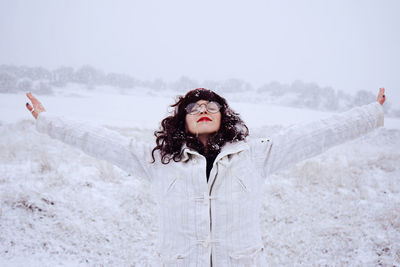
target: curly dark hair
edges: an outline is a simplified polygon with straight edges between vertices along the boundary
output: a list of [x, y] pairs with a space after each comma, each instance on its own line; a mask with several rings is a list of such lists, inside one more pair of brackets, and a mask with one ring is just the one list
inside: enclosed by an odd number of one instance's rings
[[[154, 154], [156, 150], [160, 150], [161, 160], [162, 164], [168, 164], [172, 158], [176, 163], [182, 159], [183, 146], [186, 142], [187, 147], [191, 148], [206, 156], [216, 157], [224, 145], [228, 142], [234, 142], [243, 140], [248, 136], [249, 132], [248, 128], [236, 112], [231, 109], [225, 99], [214, 92], [204, 88], [198, 88], [188, 92], [185, 96], [178, 96], [176, 103], [171, 105], [174, 109], [173, 115], [167, 117], [162, 120], [159, 130], [154, 132], [156, 139], [156, 145], [152, 151], [153, 164], [155, 160]], [[204, 100], [218, 102], [221, 106], [221, 122], [220, 129], [215, 133], [211, 134], [207, 141], [206, 147], [194, 134], [186, 131], [186, 108], [188, 104], [199, 101]]]

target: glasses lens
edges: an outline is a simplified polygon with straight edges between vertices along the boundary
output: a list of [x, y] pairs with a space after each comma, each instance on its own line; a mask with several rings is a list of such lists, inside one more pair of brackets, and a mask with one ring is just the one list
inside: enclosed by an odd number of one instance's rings
[[207, 105], [207, 110], [212, 113], [217, 113], [219, 111], [220, 107], [220, 105], [218, 103], [214, 102], [209, 102]]
[[199, 106], [195, 103], [190, 103], [190, 105], [189, 103], [185, 109], [187, 113], [192, 114], [196, 114], [199, 110]]

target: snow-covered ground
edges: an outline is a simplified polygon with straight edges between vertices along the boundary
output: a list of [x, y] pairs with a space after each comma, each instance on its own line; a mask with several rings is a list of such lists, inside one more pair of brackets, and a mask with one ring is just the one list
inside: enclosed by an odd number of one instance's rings
[[[33, 119], [24, 106], [27, 100], [24, 94], [0, 94], [0, 266], [147, 266], [154, 253], [157, 228], [154, 203], [149, 184], [105, 162], [89, 157], [78, 150], [36, 132]], [[353, 266], [400, 265], [400, 119], [385, 119], [385, 126], [361, 138], [334, 148], [319, 156], [302, 162], [269, 178], [264, 186], [263, 208], [260, 218], [268, 260], [274, 266], [310, 265]], [[123, 134], [153, 142], [153, 132], [168, 112], [168, 106], [174, 102], [175, 93], [120, 94], [104, 91], [80, 91], [69, 88], [68, 92], [60, 91], [51, 96], [41, 96], [40, 99], [49, 113], [66, 116], [111, 128]], [[327, 117], [329, 113], [255, 103], [230, 101], [230, 95], [224, 95], [234, 110], [240, 113], [250, 129], [250, 134], [254, 136], [266, 136], [286, 126]]]

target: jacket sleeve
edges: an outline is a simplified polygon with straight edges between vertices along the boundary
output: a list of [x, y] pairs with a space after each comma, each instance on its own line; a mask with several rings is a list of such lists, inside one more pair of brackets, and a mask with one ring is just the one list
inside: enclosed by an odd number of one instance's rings
[[328, 118], [320, 120], [310, 123], [297, 125], [286, 129], [276, 134], [269, 139], [255, 139], [251, 144], [252, 149], [255, 156], [256, 163], [263, 169], [264, 176], [267, 176], [277, 171], [290, 166], [305, 159], [318, 155], [332, 147], [349, 141], [369, 132], [378, 127], [383, 126], [384, 120], [384, 116], [383, 107], [377, 101], [370, 104], [354, 108], [346, 112], [334, 115]]
[[117, 166], [131, 174], [146, 179], [151, 180], [150, 169], [151, 148], [149, 144], [136, 141], [131, 138], [125, 137], [114, 131], [109, 130], [103, 127], [96, 127], [85, 122], [81, 122], [69, 120], [63, 117], [52, 116], [44, 112], [39, 114], [36, 123], [36, 128], [39, 132], [44, 133], [53, 138], [80, 149], [87, 154], [99, 159], [105, 160]]

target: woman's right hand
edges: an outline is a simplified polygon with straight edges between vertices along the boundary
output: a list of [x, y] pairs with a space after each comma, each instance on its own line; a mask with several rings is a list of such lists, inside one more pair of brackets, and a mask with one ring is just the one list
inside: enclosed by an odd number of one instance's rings
[[26, 93], [26, 95], [32, 103], [33, 107], [27, 102], [26, 105], [27, 108], [31, 113], [36, 120], [39, 114], [39, 113], [44, 112], [46, 111], [42, 104], [29, 92], [30, 93]]

